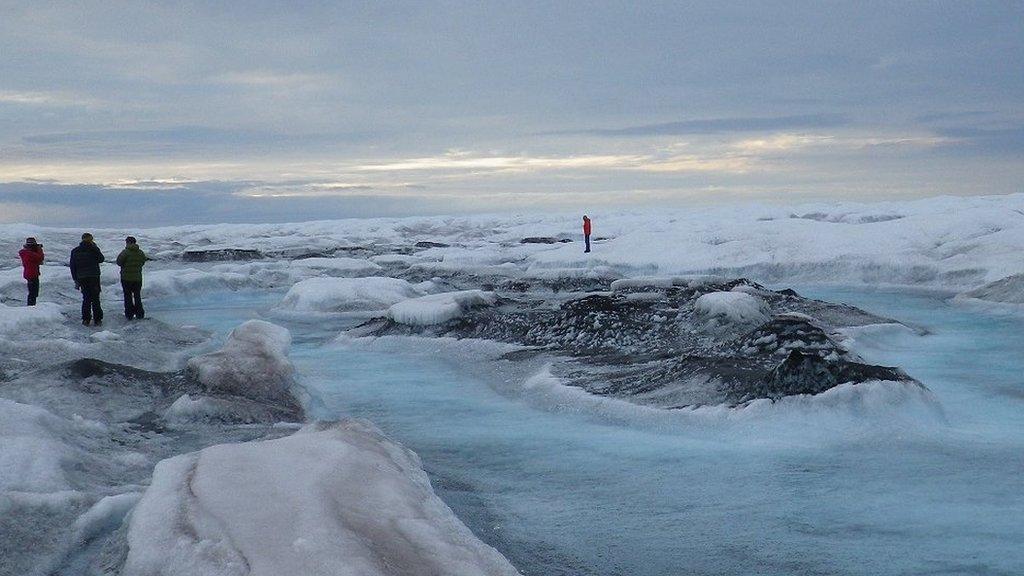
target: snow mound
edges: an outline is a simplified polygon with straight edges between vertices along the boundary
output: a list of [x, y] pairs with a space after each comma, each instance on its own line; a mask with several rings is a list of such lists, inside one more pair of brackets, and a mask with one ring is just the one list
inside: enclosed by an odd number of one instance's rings
[[443, 323], [461, 316], [470, 309], [493, 305], [496, 301], [495, 293], [478, 290], [462, 291], [441, 293], [409, 299], [392, 305], [388, 310], [388, 317], [399, 323], [414, 326], [425, 326]]
[[384, 310], [393, 304], [422, 295], [421, 291], [405, 280], [386, 277], [366, 277], [362, 278], [312, 278], [296, 283], [287, 293], [277, 308], [298, 311], [334, 312], [365, 310]]
[[316, 257], [292, 261], [292, 267], [308, 268], [329, 273], [346, 276], [363, 276], [379, 272], [383, 267], [369, 260], [341, 257], [334, 258]]
[[291, 400], [290, 391], [293, 384], [294, 368], [287, 355], [292, 340], [288, 330], [274, 324], [259, 320], [250, 320], [234, 329], [221, 350], [193, 358], [187, 364], [187, 373], [209, 391], [268, 401]]
[[38, 327], [50, 324], [60, 324], [64, 320], [58, 304], [47, 302], [42, 302], [34, 306], [18, 306], [14, 307], [0, 304], [0, 335], [17, 334], [30, 327]]
[[695, 311], [708, 318], [723, 319], [733, 323], [750, 324], [759, 324], [768, 320], [766, 303], [759, 297], [743, 292], [729, 291], [731, 292], [712, 292], [701, 296], [695, 301], [694, 306]]
[[151, 484], [131, 515], [127, 536], [129, 548], [124, 573], [128, 576], [159, 574], [167, 576], [324, 574], [365, 576], [402, 574], [459, 575], [514, 575], [519, 573], [496, 551], [477, 539], [434, 493], [416, 455], [391, 441], [372, 425], [362, 421], [346, 420], [335, 424], [311, 424], [292, 436], [268, 441], [218, 445], [158, 463]]

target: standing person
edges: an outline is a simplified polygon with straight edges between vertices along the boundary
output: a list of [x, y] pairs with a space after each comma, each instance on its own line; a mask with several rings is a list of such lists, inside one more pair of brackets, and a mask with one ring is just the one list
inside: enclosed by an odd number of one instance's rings
[[39, 291], [39, 286], [40, 266], [44, 260], [43, 246], [37, 243], [35, 237], [28, 237], [23, 247], [19, 252], [23, 267], [23, 277], [27, 282], [28, 293], [27, 302], [27, 306], [35, 306]]
[[585, 253], [591, 252], [590, 240], [592, 228], [591, 221], [587, 215], [583, 215], [583, 232], [585, 239], [586, 248], [585, 249]]
[[120, 278], [123, 291], [125, 315], [127, 319], [143, 319], [145, 315], [141, 299], [142, 277], [142, 269], [148, 258], [138, 245], [136, 238], [132, 236], [128, 236], [125, 241], [127, 246], [117, 256], [116, 262], [120, 269]]
[[72, 250], [70, 260], [70, 271], [76, 287], [82, 294], [82, 325], [89, 325], [91, 319], [96, 327], [102, 325], [103, 313], [100, 301], [100, 264], [105, 261], [104, 256], [94, 242], [93, 237], [90, 233], [83, 233], [81, 244]]

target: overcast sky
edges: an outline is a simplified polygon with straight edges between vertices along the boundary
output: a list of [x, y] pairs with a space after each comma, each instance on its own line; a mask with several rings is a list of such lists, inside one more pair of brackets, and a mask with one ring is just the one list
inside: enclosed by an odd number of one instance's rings
[[1024, 2], [463, 2], [52, 2], [0, 0], [0, 222], [79, 225], [298, 220], [356, 216], [580, 209], [592, 212], [619, 206], [649, 207], [717, 202], [829, 199], [895, 199], [945, 194], [984, 194], [1024, 192]]

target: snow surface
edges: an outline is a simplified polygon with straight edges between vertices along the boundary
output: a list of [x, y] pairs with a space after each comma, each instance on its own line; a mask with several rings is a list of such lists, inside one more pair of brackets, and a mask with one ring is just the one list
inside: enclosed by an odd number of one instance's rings
[[[337, 394], [332, 408], [387, 420], [388, 430], [429, 456], [441, 472], [467, 479], [485, 504], [509, 512], [511, 522], [501, 525], [484, 511], [468, 520], [475, 530], [494, 530], [517, 562], [566, 570], [578, 564], [593, 573], [672, 573], [680, 565], [720, 574], [723, 566], [754, 574], [765, 563], [796, 560], [780, 570], [859, 574], [965, 569], [959, 562], [969, 553], [984, 570], [1021, 573], [1021, 557], [1005, 544], [1020, 539], [1021, 502], [1014, 483], [1020, 467], [1019, 324], [946, 309], [940, 324], [932, 301], [913, 316], [922, 326], [937, 333], [882, 337], [865, 330], [857, 340], [882, 339], [874, 356], [919, 373], [951, 412], [952, 427], [939, 425], [929, 398], [899, 397], [901, 389], [870, 384], [840, 387], [816, 396], [753, 403], [740, 412], [717, 406], [697, 411], [655, 411], [564, 386], [547, 372], [509, 384], [509, 396], [546, 411], [511, 408], [480, 390], [479, 381], [452, 390], [453, 375], [438, 369], [426, 374], [419, 363], [398, 374], [395, 353], [369, 360], [357, 355], [327, 356], [304, 342], [307, 369], [343, 376], [321, 382], [321, 394]], [[581, 279], [627, 291], [694, 281], [694, 275], [747, 276], [763, 285], [826, 283], [942, 288], [960, 294], [958, 301], [1024, 302], [1024, 195], [780, 206], [754, 205], [596, 214], [594, 252], [584, 255], [578, 241], [563, 244], [519, 244], [520, 238], [575, 234], [577, 215], [427, 217], [313, 222], [300, 224], [192, 225], [133, 231], [154, 261], [146, 265], [144, 295], [149, 306], [182, 295], [210, 297], [210, 307], [188, 319], [205, 327], [219, 320], [225, 291], [273, 291], [266, 306], [302, 280], [381, 273], [380, 267], [421, 293], [364, 294], [368, 306], [415, 325], [456, 319], [469, 305], [496, 303], [492, 292], [421, 294], [455, 289], [446, 277], [478, 275], [481, 282]], [[173, 370], [184, 362], [182, 350], [198, 344], [197, 332], [156, 323], [121, 324], [117, 311], [120, 290], [115, 265], [103, 265], [107, 333], [84, 330], [74, 319], [79, 299], [65, 266], [80, 231], [13, 225], [0, 226], [0, 253], [14, 254], [27, 234], [41, 238], [51, 259], [43, 267], [41, 305], [24, 308], [25, 285], [16, 258], [0, 264], [0, 524], [7, 537], [0, 547], [0, 567], [18, 566], [16, 573], [47, 573], [64, 552], [64, 533], [86, 540], [115, 527], [141, 491], [154, 455], [90, 437], [105, 425], [78, 417], [56, 387], [15, 391], [7, 382], [21, 373], [82, 357], [97, 357], [130, 365]], [[217, 390], [281, 392], [295, 383], [282, 328], [240, 328], [223, 350], [193, 362], [194, 372]], [[221, 497], [259, 495], [261, 503], [275, 501], [260, 491], [285, 486], [279, 472], [256, 481], [242, 472], [256, 444], [239, 444], [164, 462], [168, 513], [185, 514], [169, 502], [183, 496], [177, 465], [201, 475], [206, 467], [213, 493], [209, 511], [224, 505]], [[245, 538], [257, 533], [276, 558], [294, 559], [310, 537], [288, 540], [251, 522], [214, 527], [207, 516], [190, 519], [210, 534], [241, 530], [239, 547], [221, 546], [227, 541], [144, 541], [134, 557], [144, 564], [179, 553], [207, 567], [253, 544]], [[190, 422], [216, 419], [219, 406], [203, 395], [182, 396], [160, 414], [186, 428]], [[721, 320], [752, 318], [757, 294], [741, 288], [701, 306]], [[266, 258], [250, 262], [188, 262], [180, 261], [182, 250], [220, 246], [259, 250]], [[288, 445], [330, 455], [294, 469], [288, 481], [313, 482], [295, 471], [343, 457], [335, 453], [338, 440]], [[344, 298], [327, 290], [295, 310], [331, 309]], [[110, 257], [121, 243], [125, 230], [94, 231]], [[293, 464], [302, 454], [252, 456], [252, 465]], [[739, 543], [772, 535], [772, 554]], [[331, 490], [331, 474], [316, 488], [309, 486], [309, 502]], [[240, 462], [234, 470], [216, 465], [221, 449]], [[656, 422], [657, 433], [637, 438], [637, 422]], [[242, 516], [259, 514], [250, 501], [226, 511]], [[341, 249], [368, 259], [321, 258]], [[830, 554], [806, 555], [829, 536]], [[396, 535], [404, 526], [380, 524], [381, 534]], [[511, 467], [521, 472], [514, 485], [503, 484]], [[426, 240], [450, 245], [420, 250], [415, 244]], [[282, 489], [285, 503], [307, 495]], [[567, 484], [579, 487], [579, 495], [559, 491]], [[554, 490], [538, 480], [556, 475]], [[325, 368], [308, 360], [333, 358]], [[516, 542], [537, 543], [517, 553]]]
[[497, 300], [495, 293], [479, 290], [467, 290], [435, 294], [409, 299], [393, 305], [388, 309], [388, 317], [396, 322], [413, 326], [425, 326], [443, 323], [461, 316], [469, 309], [493, 305]]
[[278, 307], [286, 310], [324, 312], [362, 311], [381, 311], [398, 302], [423, 295], [423, 290], [405, 280], [386, 277], [365, 277], [361, 278], [312, 278], [298, 282], [288, 290]]
[[166, 575], [199, 576], [261, 575], [388, 576], [403, 574], [444, 575], [512, 575], [519, 574], [501, 555], [478, 540], [436, 495], [416, 455], [388, 440], [379, 430], [364, 421], [347, 420], [332, 424], [313, 424], [288, 437], [269, 441], [212, 446], [197, 453], [175, 457], [158, 463], [152, 483], [131, 515], [128, 533], [129, 552], [123, 574], [130, 576]]

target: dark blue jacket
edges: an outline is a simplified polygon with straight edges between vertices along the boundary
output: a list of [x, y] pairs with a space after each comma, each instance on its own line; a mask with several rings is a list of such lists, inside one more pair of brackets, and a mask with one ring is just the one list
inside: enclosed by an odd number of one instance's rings
[[100, 263], [105, 261], [104, 256], [98, 247], [93, 243], [83, 241], [80, 245], [72, 250], [70, 260], [70, 269], [72, 277], [76, 285], [84, 278], [96, 278], [100, 277]]

